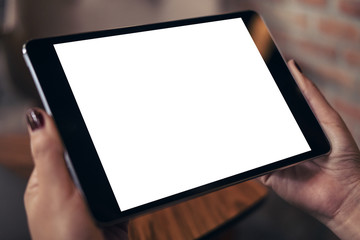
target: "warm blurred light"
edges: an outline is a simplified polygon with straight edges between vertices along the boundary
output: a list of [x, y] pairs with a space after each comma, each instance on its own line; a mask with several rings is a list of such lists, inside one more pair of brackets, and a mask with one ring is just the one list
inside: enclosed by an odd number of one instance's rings
[[254, 16], [250, 23], [249, 28], [250, 33], [258, 49], [262, 56], [265, 61], [270, 57], [272, 52], [274, 48], [274, 44], [273, 43], [270, 35], [265, 24], [262, 20], [257, 14], [256, 16]]

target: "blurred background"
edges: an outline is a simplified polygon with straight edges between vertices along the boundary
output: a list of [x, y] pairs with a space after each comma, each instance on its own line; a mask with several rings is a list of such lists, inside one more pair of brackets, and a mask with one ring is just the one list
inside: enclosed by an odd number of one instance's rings
[[[287, 60], [293, 58], [298, 62], [304, 73], [312, 79], [324, 93], [330, 102], [340, 113], [348, 125], [358, 144], [360, 144], [360, 0], [199, 0], [195, 1], [183, 0], [36, 0], [29, 1], [10, 0], [0, 0], [0, 137], [21, 136], [26, 134], [26, 127], [23, 114], [30, 106], [41, 106], [34, 84], [22, 58], [21, 46], [29, 39], [137, 25], [251, 9], [258, 11], [264, 18], [279, 48]], [[317, 222], [283, 202], [270, 192], [268, 200], [253, 214], [234, 225], [237, 239], [254, 239], [256, 235], [266, 239], [274, 235], [278, 239], [337, 239]], [[19, 171], [19, 164], [14, 162], [10, 164], [6, 159], [0, 159], [0, 222], [0, 239], [29, 239], [22, 201], [23, 192], [29, 172]], [[0, 153], [9, 151], [9, 146], [0, 141]], [[218, 238], [225, 239], [225, 235], [219, 232]], [[286, 230], [279, 224], [286, 224]], [[21, 141], [27, 141], [25, 136]]]

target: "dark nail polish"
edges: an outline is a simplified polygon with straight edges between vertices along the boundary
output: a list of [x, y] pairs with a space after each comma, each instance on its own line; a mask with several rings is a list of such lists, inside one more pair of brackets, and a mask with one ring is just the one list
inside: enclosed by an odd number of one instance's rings
[[300, 73], [302, 73], [302, 70], [296, 61], [294, 61], [294, 64]]
[[35, 109], [30, 109], [26, 114], [26, 119], [28, 124], [33, 131], [37, 129], [42, 128], [44, 125], [44, 119], [41, 113]]

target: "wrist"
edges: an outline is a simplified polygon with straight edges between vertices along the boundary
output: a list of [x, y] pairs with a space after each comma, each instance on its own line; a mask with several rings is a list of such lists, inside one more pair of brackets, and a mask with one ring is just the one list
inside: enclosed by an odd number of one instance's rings
[[354, 239], [360, 239], [360, 193], [357, 188], [351, 196], [346, 199], [333, 217], [329, 219], [318, 219], [321, 221], [341, 239], [343, 240]]

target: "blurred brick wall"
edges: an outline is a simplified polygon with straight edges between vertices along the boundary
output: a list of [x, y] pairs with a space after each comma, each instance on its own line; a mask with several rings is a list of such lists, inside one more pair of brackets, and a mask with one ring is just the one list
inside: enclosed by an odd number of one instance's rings
[[329, 101], [341, 114], [359, 145], [360, 141], [360, 0], [222, 0], [220, 3], [224, 11], [233, 11], [245, 9], [253, 9], [257, 11], [264, 17], [273, 36], [283, 54], [286, 59], [294, 58], [300, 65], [304, 73], [314, 81], [326, 96]]

